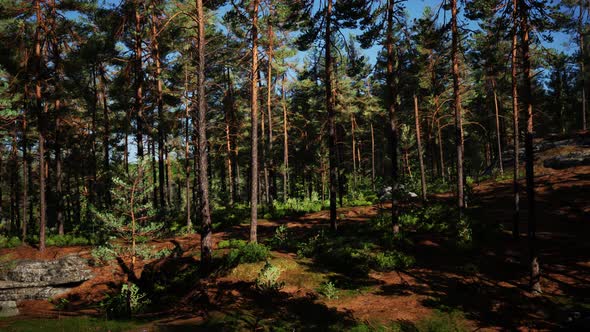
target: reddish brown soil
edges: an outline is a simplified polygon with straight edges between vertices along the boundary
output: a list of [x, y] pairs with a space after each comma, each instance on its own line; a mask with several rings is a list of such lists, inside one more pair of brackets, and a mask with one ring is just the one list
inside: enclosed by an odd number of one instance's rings
[[[513, 241], [509, 232], [512, 228], [512, 184], [510, 180], [499, 182], [484, 182], [474, 187], [473, 214], [489, 223], [502, 223], [507, 232], [477, 251], [460, 255], [444, 245], [444, 239], [429, 237], [416, 241], [415, 252], [417, 266], [406, 271], [383, 273], [371, 273], [368, 277], [366, 290], [356, 295], [333, 300], [317, 300], [313, 290], [287, 288], [279, 302], [273, 302], [272, 307], [278, 312], [304, 306], [311, 312], [364, 321], [418, 321], [432, 312], [433, 308], [457, 308], [463, 311], [473, 327], [484, 330], [554, 330], [568, 318], [568, 310], [581, 310], [579, 304], [590, 304], [590, 242], [586, 239], [590, 231], [590, 167], [577, 167], [559, 171], [543, 168], [541, 159], [536, 168], [538, 239], [543, 276], [544, 295], [533, 296], [528, 292], [527, 245], [526, 235], [528, 215], [525, 190], [521, 194], [521, 241]], [[224, 279], [205, 281], [199, 291], [189, 293], [178, 307], [160, 315], [158, 324], [171, 325], [195, 324], [201, 322], [208, 309], [227, 310], [256, 306], [257, 297], [253, 294], [251, 285], [239, 280]], [[128, 278], [119, 264], [93, 268], [95, 277], [65, 295], [72, 303], [66, 311], [58, 311], [46, 301], [25, 301], [19, 305], [23, 317], [55, 317], [59, 315], [94, 314], [96, 310], [92, 308], [105, 294]], [[281, 221], [259, 221], [259, 233], [262, 238], [272, 235], [277, 224], [286, 224], [290, 229], [303, 231], [328, 226], [329, 215], [327, 210]], [[0, 255], [9, 255], [14, 259], [53, 259], [69, 254], [77, 254], [90, 258], [90, 247], [48, 248], [42, 255], [34, 248], [26, 247], [0, 250]], [[343, 216], [342, 225], [364, 222], [379, 212], [379, 207], [339, 208], [338, 215]], [[165, 247], [173, 248], [176, 240], [188, 258], [198, 251], [199, 235], [171, 238], [150, 243], [159, 248]], [[248, 228], [242, 225], [214, 235], [215, 247], [221, 239], [247, 238]], [[448, 200], [450, 195], [433, 196], [432, 200]], [[135, 271], [140, 276], [143, 265], [137, 264]], [[205, 306], [199, 305], [205, 297], [209, 303]], [[275, 253], [292, 258], [293, 254]]]

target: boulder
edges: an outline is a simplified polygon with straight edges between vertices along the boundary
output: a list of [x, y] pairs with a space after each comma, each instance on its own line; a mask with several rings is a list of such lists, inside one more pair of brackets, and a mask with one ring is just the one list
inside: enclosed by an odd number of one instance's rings
[[56, 260], [44, 261], [26, 260], [22, 260], [10, 262], [0, 270], [0, 316], [7, 315], [18, 314], [16, 307], [16, 302], [23, 300], [48, 299], [64, 293], [92, 277], [91, 271], [87, 260], [75, 255], [69, 255]]

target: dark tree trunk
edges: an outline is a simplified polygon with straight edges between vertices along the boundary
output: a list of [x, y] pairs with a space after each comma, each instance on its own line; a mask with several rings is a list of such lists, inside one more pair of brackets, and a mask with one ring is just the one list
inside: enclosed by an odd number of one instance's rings
[[528, 236], [530, 255], [530, 266], [531, 270], [530, 279], [530, 285], [533, 292], [538, 293], [542, 292], [540, 281], [541, 276], [536, 241], [536, 222], [535, 199], [534, 164], [534, 157], [533, 142], [534, 138], [533, 115], [532, 86], [532, 76], [529, 47], [530, 47], [528, 15], [528, 5], [523, 1], [520, 2], [521, 35], [524, 78], [524, 100], [527, 110], [527, 125], [525, 139], [526, 182], [528, 207]]
[[40, 228], [39, 239], [39, 249], [42, 253], [45, 249], [46, 215], [46, 195], [45, 191], [46, 179], [45, 141], [46, 133], [46, 106], [43, 105], [41, 82], [42, 57], [41, 44], [41, 33], [44, 29], [44, 22], [41, 10], [40, 0], [36, 0], [34, 4], [36, 13], [36, 23], [37, 23], [35, 35], [35, 71], [36, 75], [35, 86], [35, 91], [36, 109], [38, 116], [39, 145], [38, 149], [39, 157], [39, 200], [40, 204], [39, 211]]
[[143, 4], [142, 0], [137, 0], [134, 5], [135, 25], [135, 69], [134, 67], [135, 75], [135, 111], [137, 127], [136, 137], [137, 141], [137, 155], [139, 160], [142, 160], [144, 155], [143, 138], [143, 124], [144, 120], [143, 111], [143, 63], [142, 58], [143, 54], [142, 39], [142, 17], [140, 11]]
[[518, 0], [513, 0], [513, 25], [512, 38], [511, 61], [512, 99], [513, 121], [513, 142], [514, 154], [513, 177], [513, 197], [514, 201], [513, 222], [513, 228], [512, 232], [515, 239], [518, 239], [520, 235], [519, 225], [520, 213], [519, 173], [520, 161], [519, 150], [520, 146], [519, 141], [519, 137], [520, 133], [519, 128], [519, 116], [518, 93], [517, 60], [517, 42], [518, 20]]
[[338, 170], [336, 128], [335, 120], [336, 122], [335, 100], [333, 88], [333, 60], [331, 51], [332, 33], [332, 20], [333, 0], [327, 0], [327, 6], [325, 15], [325, 33], [324, 37], [325, 49], [325, 74], [326, 96], [326, 105], [328, 116], [328, 130], [329, 136], [328, 140], [329, 156], [330, 190], [330, 224], [333, 231], [337, 231], [337, 213], [336, 200], [337, 190], [338, 178]]
[[156, 98], [158, 121], [157, 133], [158, 139], [158, 180], [159, 202], [161, 208], [166, 207], [165, 182], [165, 169], [164, 160], [165, 138], [164, 128], [165, 122], [163, 112], [164, 112], [163, 97], [163, 90], [161, 74], [162, 73], [160, 55], [159, 42], [157, 37], [160, 24], [158, 19], [156, 13], [152, 13], [152, 45], [153, 59], [155, 63], [156, 89]]

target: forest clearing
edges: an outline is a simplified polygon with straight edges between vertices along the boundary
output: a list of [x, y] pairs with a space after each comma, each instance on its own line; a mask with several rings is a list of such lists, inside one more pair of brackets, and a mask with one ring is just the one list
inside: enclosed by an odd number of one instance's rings
[[590, 0], [479, 0], [0, 0], [0, 331], [467, 331], [590, 331], [590, 155], [587, 113], [590, 58]]

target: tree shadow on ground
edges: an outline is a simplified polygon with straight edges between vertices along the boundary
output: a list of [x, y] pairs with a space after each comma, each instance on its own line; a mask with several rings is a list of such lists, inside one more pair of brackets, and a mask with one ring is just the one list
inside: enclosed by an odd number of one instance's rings
[[337, 331], [355, 325], [351, 313], [340, 312], [321, 303], [312, 295], [297, 297], [282, 292], [268, 293], [262, 293], [255, 289], [253, 283], [241, 282], [218, 282], [209, 289], [210, 303], [206, 305], [202, 320], [189, 322], [185, 324], [171, 322], [157, 324], [160, 331], [225, 331], [248, 330], [274, 330], [278, 329], [291, 330], [333, 330]]

